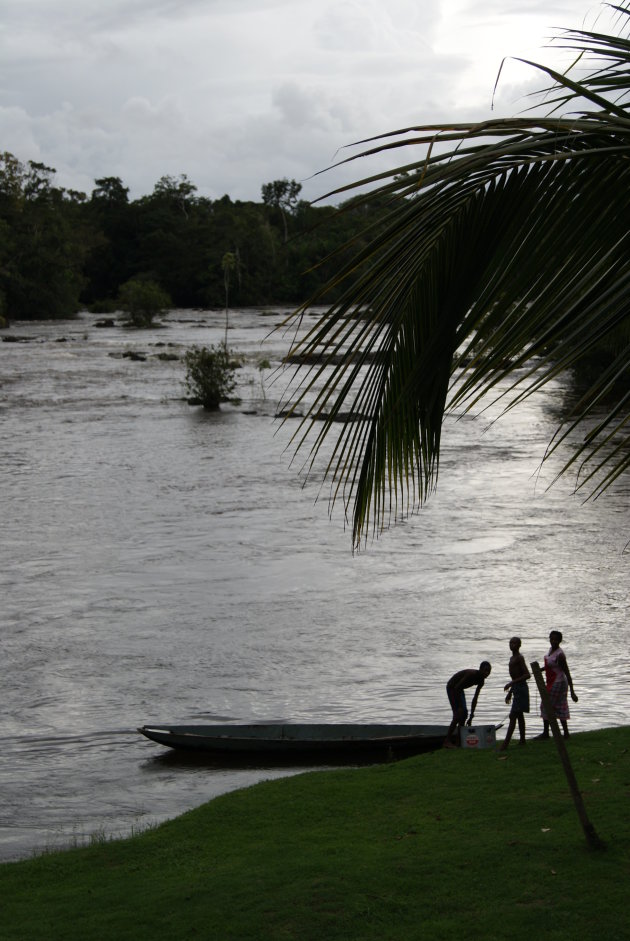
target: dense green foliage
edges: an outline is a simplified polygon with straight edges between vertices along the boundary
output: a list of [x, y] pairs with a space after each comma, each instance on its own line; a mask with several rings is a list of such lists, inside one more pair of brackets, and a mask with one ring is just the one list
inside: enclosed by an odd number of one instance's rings
[[331, 206], [315, 207], [297, 199], [301, 187], [294, 181], [279, 181], [264, 185], [261, 203], [233, 201], [227, 195], [215, 201], [197, 195], [196, 186], [185, 177], [161, 177], [151, 194], [132, 201], [120, 177], [99, 177], [90, 196], [54, 186], [54, 169], [32, 162], [24, 165], [10, 153], [0, 154], [0, 315], [9, 320], [64, 317], [83, 306], [114, 310], [123, 283], [152, 280], [171, 297], [174, 307], [221, 307], [228, 301], [233, 307], [269, 303], [296, 304], [332, 276], [334, 268], [327, 258], [381, 215], [376, 204], [354, 208], [350, 205], [341, 213]]
[[31, 160], [26, 167], [9, 153], [0, 154], [0, 314], [8, 320], [33, 317], [50, 318], [66, 316], [76, 310], [83, 281], [83, 266], [95, 239], [92, 229], [85, 222], [82, 194], [61, 190], [53, 185], [54, 170]]
[[122, 284], [117, 295], [120, 308], [125, 312], [127, 321], [132, 326], [140, 328], [150, 326], [156, 316], [166, 311], [171, 305], [171, 300], [166, 292], [161, 289], [159, 285], [149, 279], [132, 279]]
[[[609, 354], [547, 450], [576, 473], [576, 488], [595, 497], [630, 468], [630, 83], [630, 2], [610, 5], [613, 35], [567, 29], [557, 41], [572, 53], [573, 67], [561, 74], [545, 66], [528, 63], [553, 83], [524, 117], [412, 127], [379, 136], [360, 157], [400, 153], [393, 167], [355, 181], [369, 200], [389, 203], [386, 220], [368, 246], [358, 248], [349, 264], [339, 259], [339, 277], [358, 272], [294, 352], [314, 364], [309, 375], [300, 374], [287, 406], [297, 411], [304, 401], [309, 411], [295, 438], [313, 463], [326, 437], [331, 493], [343, 501], [357, 545], [426, 500], [437, 484], [444, 414], [478, 411], [494, 400], [510, 408], [570, 367], [580, 367], [595, 351]], [[338, 413], [357, 415], [356, 423], [334, 422]], [[323, 301], [318, 291], [297, 313]]]
[[189, 396], [208, 410], [215, 410], [219, 408], [221, 402], [228, 401], [236, 385], [234, 376], [235, 366], [229, 351], [225, 345], [217, 346], [213, 345], [209, 348], [205, 347], [191, 349], [184, 355], [184, 363], [187, 371], [185, 383]]
[[532, 742], [507, 752], [446, 750], [400, 762], [358, 770], [325, 771], [264, 783], [217, 799], [154, 830], [125, 841], [107, 842], [0, 867], [0, 912], [2, 941], [170, 940], [200, 938], [210, 941], [276, 941], [294, 939], [301, 941], [453, 941], [573, 941], [621, 941], [630, 937], [630, 916], [625, 902], [630, 871], [630, 818], [626, 809], [630, 776], [630, 729], [619, 728], [573, 735], [568, 748], [589, 817], [607, 849], [589, 852], [553, 742]]

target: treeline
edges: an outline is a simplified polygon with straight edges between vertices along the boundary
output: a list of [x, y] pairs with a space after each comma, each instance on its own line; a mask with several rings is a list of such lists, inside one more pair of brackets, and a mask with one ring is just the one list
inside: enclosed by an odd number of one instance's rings
[[[149, 280], [162, 287], [176, 307], [223, 307], [228, 289], [231, 306], [301, 302], [329, 279], [345, 260], [341, 247], [354, 238], [353, 255], [361, 244], [364, 230], [384, 215], [383, 206], [345, 204], [343, 213], [330, 206], [315, 207], [299, 198], [301, 186], [293, 180], [278, 180], [261, 186], [261, 202], [232, 201], [227, 194], [217, 201], [198, 196], [196, 187], [185, 175], [161, 177], [151, 194], [131, 201], [128, 189], [119, 177], [98, 178], [90, 195], [56, 186], [54, 169], [33, 161], [23, 163], [9, 153], [0, 154], [0, 316], [5, 320], [59, 318], [85, 307], [103, 311], [114, 309], [122, 286], [132, 280]], [[326, 260], [332, 251], [337, 254], [333, 261]]]

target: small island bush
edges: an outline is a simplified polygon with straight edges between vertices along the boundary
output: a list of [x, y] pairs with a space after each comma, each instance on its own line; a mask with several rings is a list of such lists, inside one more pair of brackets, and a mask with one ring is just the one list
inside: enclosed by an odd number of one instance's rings
[[140, 328], [149, 327], [157, 315], [163, 313], [171, 307], [171, 300], [168, 294], [153, 280], [131, 279], [120, 286], [118, 297], [120, 306], [126, 315], [125, 319], [129, 326]]
[[215, 346], [195, 348], [185, 354], [184, 361], [187, 371], [185, 383], [191, 404], [201, 404], [206, 410], [217, 410], [222, 402], [229, 401], [236, 384], [234, 376], [236, 365], [225, 345]]

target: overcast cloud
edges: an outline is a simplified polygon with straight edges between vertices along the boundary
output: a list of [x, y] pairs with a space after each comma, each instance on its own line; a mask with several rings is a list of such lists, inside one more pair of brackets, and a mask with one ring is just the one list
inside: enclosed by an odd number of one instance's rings
[[[568, 63], [570, 56], [544, 46], [561, 27], [607, 27], [611, 20], [596, 0], [285, 0], [54, 0], [1, 0], [0, 5], [0, 149], [57, 168], [57, 184], [90, 193], [98, 176], [120, 176], [134, 198], [151, 192], [160, 176], [186, 174], [204, 196], [259, 200], [262, 183], [285, 176], [303, 182], [303, 197], [313, 199], [329, 188], [369, 172], [365, 164], [311, 178], [334, 160], [341, 148], [365, 137], [413, 124], [489, 117], [494, 83], [504, 55]], [[494, 105], [494, 116], [523, 111], [526, 92], [545, 84], [544, 79], [514, 62], [506, 63]]]

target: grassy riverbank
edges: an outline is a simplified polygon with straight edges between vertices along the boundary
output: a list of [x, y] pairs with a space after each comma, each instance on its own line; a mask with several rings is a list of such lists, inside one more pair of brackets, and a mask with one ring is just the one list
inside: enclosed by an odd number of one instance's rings
[[442, 751], [402, 762], [356, 770], [321, 772], [265, 783], [219, 798], [156, 829], [127, 840], [104, 843], [0, 866], [0, 937], [5, 941], [93, 941], [97, 939], [169, 941], [184, 939], [263, 941], [334, 939], [406, 941], [413, 939], [491, 941], [498, 939], [629, 939], [630, 917], [627, 898], [630, 881], [630, 727], [574, 735], [570, 741], [570, 754], [591, 822], [607, 847], [598, 853], [588, 850], [553, 742], [529, 742], [524, 750], [513, 744], [508, 752]]

